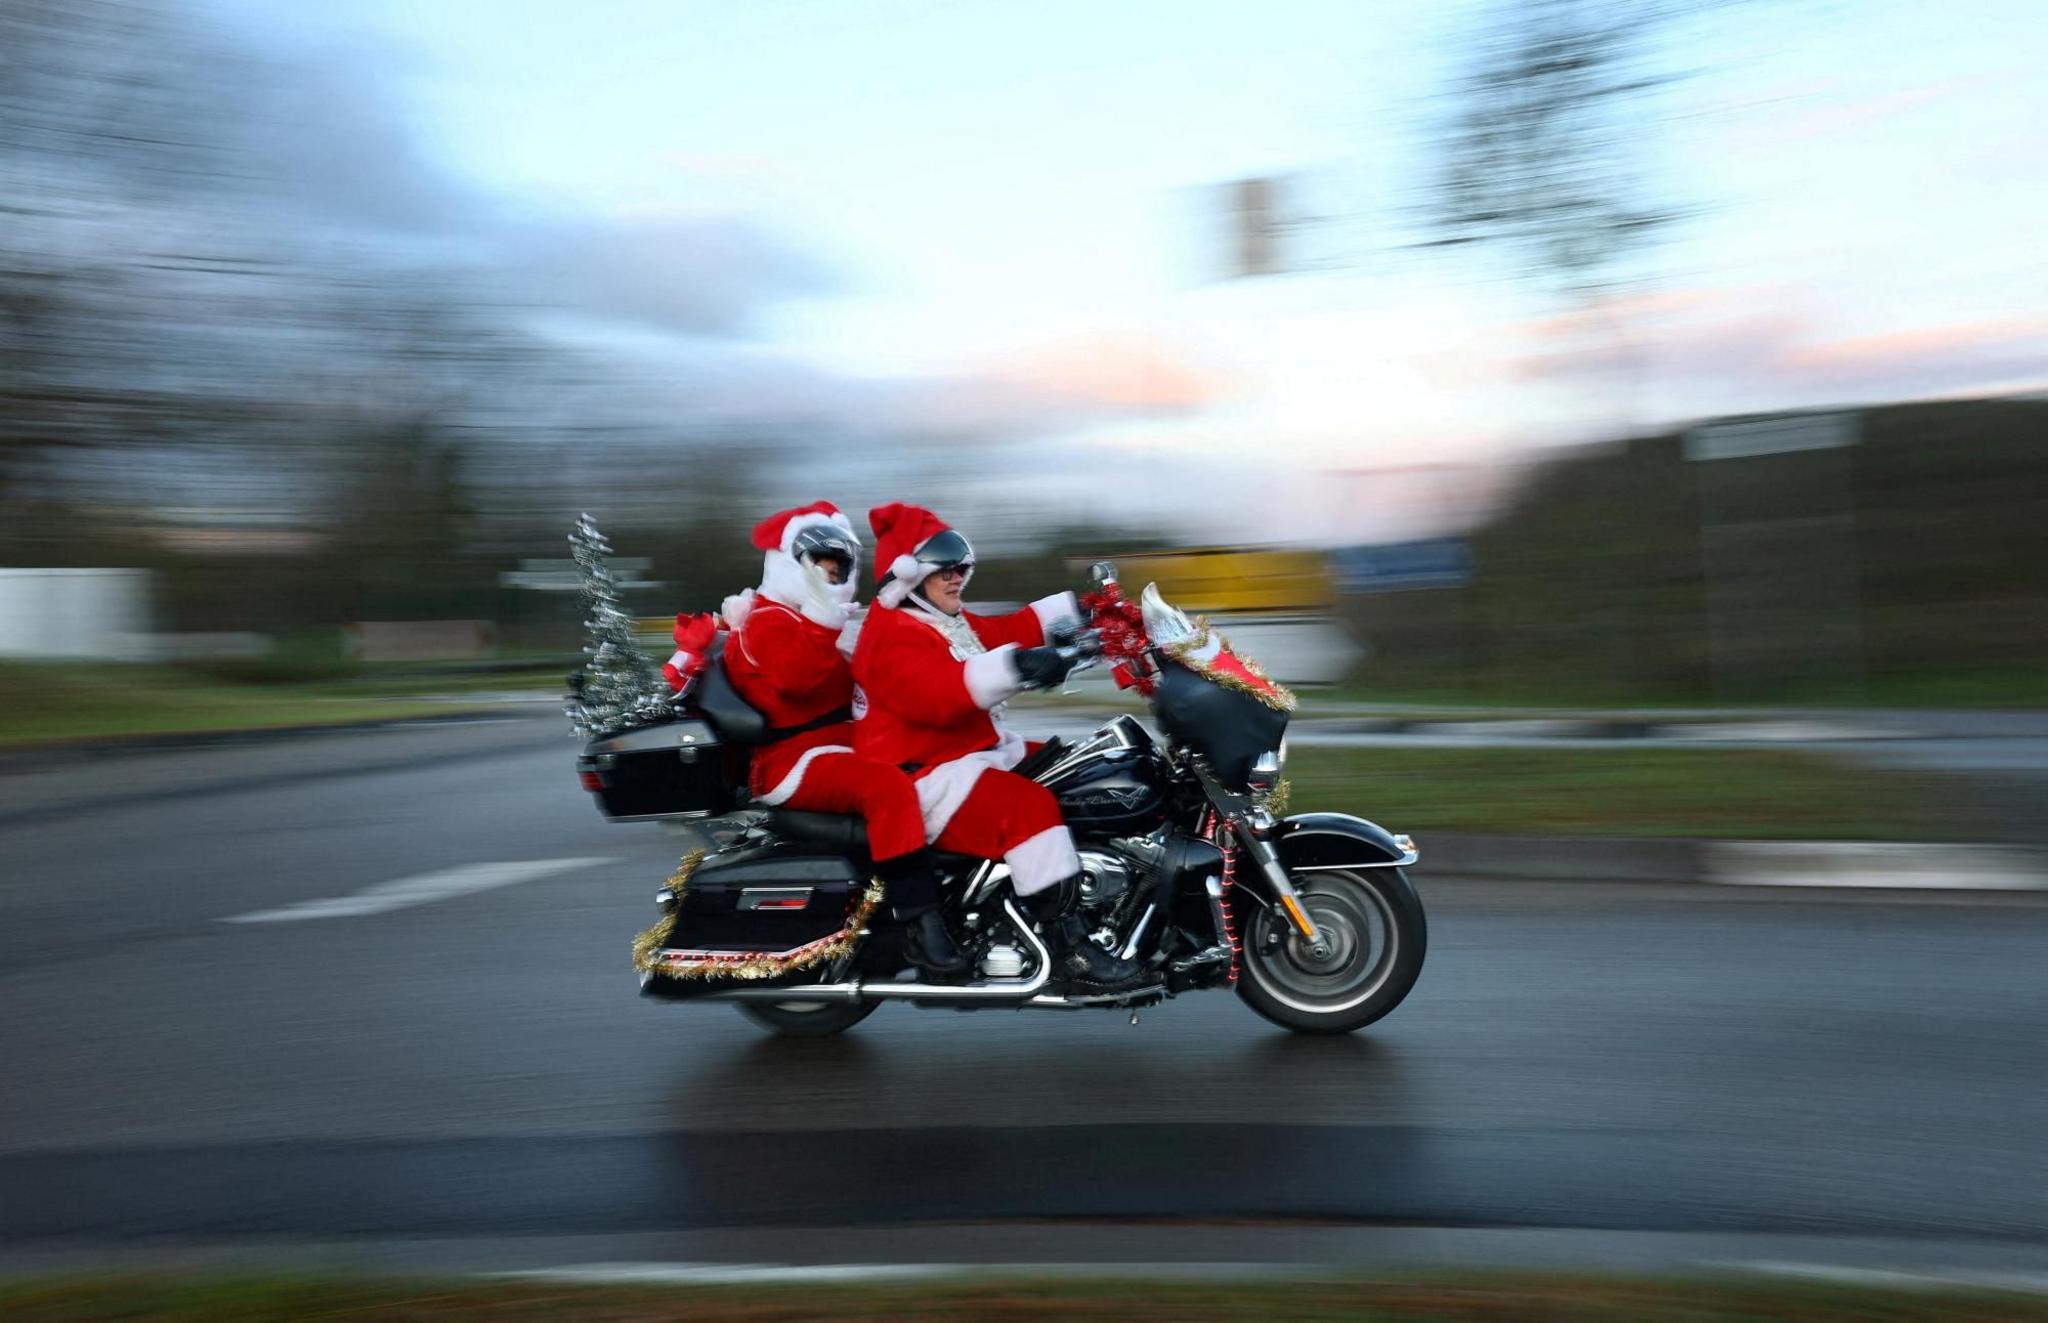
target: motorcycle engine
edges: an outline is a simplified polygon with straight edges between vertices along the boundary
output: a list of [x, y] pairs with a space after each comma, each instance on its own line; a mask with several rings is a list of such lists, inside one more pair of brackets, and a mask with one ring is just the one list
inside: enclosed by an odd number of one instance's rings
[[1111, 909], [1129, 892], [1132, 880], [1131, 870], [1126, 860], [1114, 854], [1092, 850], [1082, 850], [1079, 855], [1082, 869], [1079, 886], [1081, 908], [1088, 913], [1104, 912]]

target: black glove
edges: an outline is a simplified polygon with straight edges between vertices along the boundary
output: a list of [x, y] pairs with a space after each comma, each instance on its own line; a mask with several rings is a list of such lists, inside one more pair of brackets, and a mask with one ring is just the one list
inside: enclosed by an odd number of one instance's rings
[[1021, 680], [1026, 688], [1049, 688], [1062, 682], [1078, 660], [1070, 650], [1050, 645], [1018, 650], [1013, 657]]

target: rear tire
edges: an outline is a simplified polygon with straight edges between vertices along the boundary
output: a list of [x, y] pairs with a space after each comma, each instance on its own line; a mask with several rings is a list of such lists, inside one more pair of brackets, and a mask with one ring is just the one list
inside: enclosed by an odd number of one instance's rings
[[1281, 911], [1252, 903], [1240, 907], [1241, 972], [1236, 989], [1259, 1015], [1298, 1034], [1345, 1034], [1371, 1024], [1397, 1007], [1417, 982], [1427, 945], [1426, 922], [1420, 900], [1399, 868], [1364, 868], [1356, 870], [1306, 872], [1293, 878], [1300, 901], [1322, 933], [1324, 954], [1312, 953]]
[[743, 1015], [780, 1037], [795, 1038], [818, 1038], [836, 1035], [856, 1025], [877, 1009], [880, 1002], [858, 1002], [806, 1003], [794, 1002], [743, 1004], [737, 1008]]

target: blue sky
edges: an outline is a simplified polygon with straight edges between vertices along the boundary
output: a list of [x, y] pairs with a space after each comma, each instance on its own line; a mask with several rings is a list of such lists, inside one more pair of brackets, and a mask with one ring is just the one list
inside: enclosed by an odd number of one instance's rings
[[[1698, 215], [1647, 264], [1642, 288], [1590, 318], [1485, 269], [1410, 252], [1426, 121], [1468, 9], [1436, 3], [909, 0], [762, 0], [718, 5], [651, 0], [299, 0], [293, 8], [218, 0], [235, 20], [300, 48], [336, 50], [397, 107], [423, 161], [472, 190], [494, 214], [554, 227], [556, 248], [587, 242], [572, 275], [612, 293], [560, 328], [686, 382], [725, 382], [728, 407], [810, 381], [816, 410], [880, 408], [861, 383], [958, 383], [943, 408], [981, 418], [1041, 393], [1066, 402], [1023, 426], [1037, 440], [1142, 468], [1163, 453], [1224, 464], [1285, 454], [1303, 472], [1487, 461], [1630, 424], [1745, 410], [2048, 385], [2048, 265], [2038, 234], [2048, 194], [2048, 47], [2037, 3], [1753, 0], [1671, 31], [1667, 62], [1693, 71], [1643, 125], [1662, 185]], [[1203, 282], [1201, 186], [1264, 172], [1296, 175], [1331, 222], [1312, 241], [1336, 266], [1325, 273], [1227, 285]], [[715, 326], [660, 311], [700, 286], [725, 290]], [[1625, 326], [1630, 350], [1618, 359], [1595, 326]]]

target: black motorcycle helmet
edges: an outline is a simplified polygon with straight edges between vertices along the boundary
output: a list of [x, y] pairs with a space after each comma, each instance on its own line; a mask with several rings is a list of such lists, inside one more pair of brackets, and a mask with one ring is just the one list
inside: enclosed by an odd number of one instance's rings
[[851, 532], [839, 527], [821, 524], [804, 527], [797, 532], [792, 540], [791, 555], [800, 562], [819, 563], [829, 561], [837, 563], [841, 571], [839, 583], [854, 583], [859, 564], [859, 544]]
[[922, 570], [927, 574], [950, 568], [963, 567], [971, 569], [975, 563], [974, 553], [968, 540], [956, 530], [946, 529], [929, 538], [917, 548], [914, 555]]

